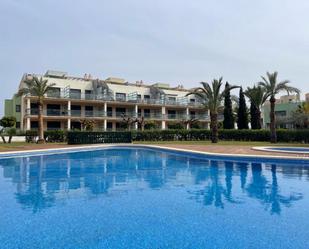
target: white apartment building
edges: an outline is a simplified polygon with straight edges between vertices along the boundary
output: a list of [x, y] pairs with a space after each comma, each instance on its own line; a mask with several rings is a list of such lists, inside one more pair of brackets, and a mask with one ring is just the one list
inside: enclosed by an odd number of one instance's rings
[[[23, 88], [25, 79], [31, 79], [34, 75], [38, 77], [48, 80], [48, 84], [54, 83], [53, 89], [45, 96], [43, 110], [44, 130], [61, 129], [65, 130], [76, 129], [81, 129], [81, 121], [85, 119], [92, 119], [95, 123], [95, 130], [104, 131], [111, 130], [115, 131], [121, 129], [121, 124], [124, 116], [133, 118], [144, 117], [145, 122], [150, 121], [155, 122], [158, 128], [164, 129], [168, 129], [170, 123], [183, 122], [187, 129], [191, 129], [188, 120], [197, 119], [204, 128], [209, 128], [209, 116], [208, 112], [199, 100], [194, 95], [186, 96], [189, 92], [181, 86], [173, 88], [167, 84], [159, 83], [148, 85], [140, 81], [134, 83], [130, 83], [123, 79], [117, 78], [108, 78], [104, 80], [92, 79], [90, 75], [86, 75], [83, 77], [70, 77], [66, 72], [52, 71], [47, 71], [45, 75], [31, 74], [26, 74], [22, 77], [19, 88]], [[10, 113], [10, 109], [14, 108], [14, 113], [19, 121], [18, 128], [25, 130], [37, 129], [38, 125], [38, 107], [35, 96], [23, 96], [18, 100], [7, 100], [6, 105], [11, 105], [5, 107], [6, 115]], [[133, 129], [139, 129], [139, 125], [137, 122], [131, 125]], [[15, 107], [13, 103], [18, 103], [19, 107]]]

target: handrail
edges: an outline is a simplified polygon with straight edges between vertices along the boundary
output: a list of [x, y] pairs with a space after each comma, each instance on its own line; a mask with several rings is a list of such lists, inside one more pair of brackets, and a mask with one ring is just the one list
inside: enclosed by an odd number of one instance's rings
[[[65, 94], [64, 91], [59, 92], [51, 93], [46, 94], [45, 98], [55, 98], [59, 99], [76, 100], [94, 100], [98, 101], [115, 102], [121, 102], [130, 103], [156, 105], [178, 106], [199, 107], [203, 105], [203, 104], [197, 101], [195, 102], [190, 102], [189, 99], [180, 98], [175, 100], [163, 99], [159, 99], [147, 98], [143, 99], [139, 98], [135, 99], [130, 99], [126, 97], [120, 97], [114, 98], [114, 96], [105, 95], [103, 94], [81, 93], [72, 93]], [[29, 96], [31, 95], [26, 95]]]

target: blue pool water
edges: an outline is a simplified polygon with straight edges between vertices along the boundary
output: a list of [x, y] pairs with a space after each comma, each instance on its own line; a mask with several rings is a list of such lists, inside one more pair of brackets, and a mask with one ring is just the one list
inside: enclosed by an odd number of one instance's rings
[[267, 149], [269, 149], [279, 151], [288, 152], [303, 153], [309, 153], [309, 148], [303, 147], [304, 148], [298, 147], [267, 147]]
[[132, 148], [116, 148], [84, 152], [0, 159], [0, 248], [121, 248], [309, 248], [309, 165], [304, 162], [256, 160], [246, 161], [201, 156], [130, 147]]

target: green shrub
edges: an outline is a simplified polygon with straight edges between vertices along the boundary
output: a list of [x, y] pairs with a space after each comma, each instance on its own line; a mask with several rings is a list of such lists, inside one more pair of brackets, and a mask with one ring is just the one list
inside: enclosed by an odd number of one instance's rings
[[74, 131], [69, 131], [67, 137], [68, 144], [87, 144], [108, 143], [131, 143], [132, 141], [132, 133], [130, 132], [92, 132], [82, 131], [78, 132]]
[[[211, 131], [207, 129], [195, 129], [187, 130], [182, 129], [178, 130], [160, 130], [138, 131], [132, 131], [132, 137], [133, 141], [178, 141], [185, 140], [189, 141], [194, 140], [209, 140], [210, 138]], [[251, 130], [219, 130], [219, 139], [227, 141], [270, 141], [270, 130]], [[277, 133], [278, 138], [278, 142], [298, 142], [309, 143], [309, 129], [306, 130], [278, 130]]]
[[169, 123], [168, 121], [167, 127], [168, 125], [168, 129], [176, 130], [181, 129], [185, 129], [184, 124], [180, 122], [174, 121], [170, 121]]
[[44, 139], [48, 142], [65, 142], [66, 140], [67, 132], [66, 132], [62, 130], [48, 130], [50, 131], [45, 131], [44, 134]]
[[159, 128], [158, 127], [158, 125], [153, 121], [146, 121], [144, 127], [145, 130], [151, 130]]

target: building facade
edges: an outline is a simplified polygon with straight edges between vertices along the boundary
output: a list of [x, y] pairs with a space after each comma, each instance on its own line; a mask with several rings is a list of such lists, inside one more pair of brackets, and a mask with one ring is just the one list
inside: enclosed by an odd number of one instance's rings
[[[294, 128], [295, 125], [292, 119], [293, 115], [293, 114], [298, 108], [298, 107], [301, 103], [299, 95], [285, 95], [276, 100], [275, 110], [276, 122], [277, 128], [283, 128], [285, 129]], [[270, 103], [269, 101], [264, 104], [264, 105], [262, 109], [263, 122], [264, 128], [269, 128], [270, 126]]]
[[[209, 128], [209, 114], [199, 99], [192, 95], [186, 96], [190, 92], [181, 86], [173, 88], [166, 84], [158, 83], [150, 85], [145, 84], [141, 81], [134, 83], [127, 82], [123, 79], [117, 78], [107, 78], [106, 80], [92, 79], [90, 75], [86, 75], [81, 78], [68, 76], [66, 72], [50, 71], [43, 75], [31, 74], [24, 74], [18, 88], [23, 88], [25, 79], [31, 79], [35, 76], [48, 80], [48, 84], [54, 84], [52, 90], [47, 93], [44, 100], [43, 114], [44, 124], [44, 130], [51, 130], [60, 129], [64, 130], [81, 129], [81, 124], [83, 120], [93, 120], [95, 130], [104, 131], [111, 130], [115, 131], [123, 128], [124, 119], [129, 117], [133, 119], [140, 118], [146, 122], [151, 122], [161, 129], [168, 129], [170, 125], [179, 122], [184, 124], [185, 128], [190, 129], [190, 121], [195, 120], [199, 122], [203, 128]], [[11, 100], [5, 100], [5, 116], [15, 116], [17, 120], [17, 128], [24, 130], [38, 129], [38, 112], [37, 97], [28, 95], [19, 97], [14, 96]], [[132, 129], [139, 129], [139, 122], [132, 123]]]

